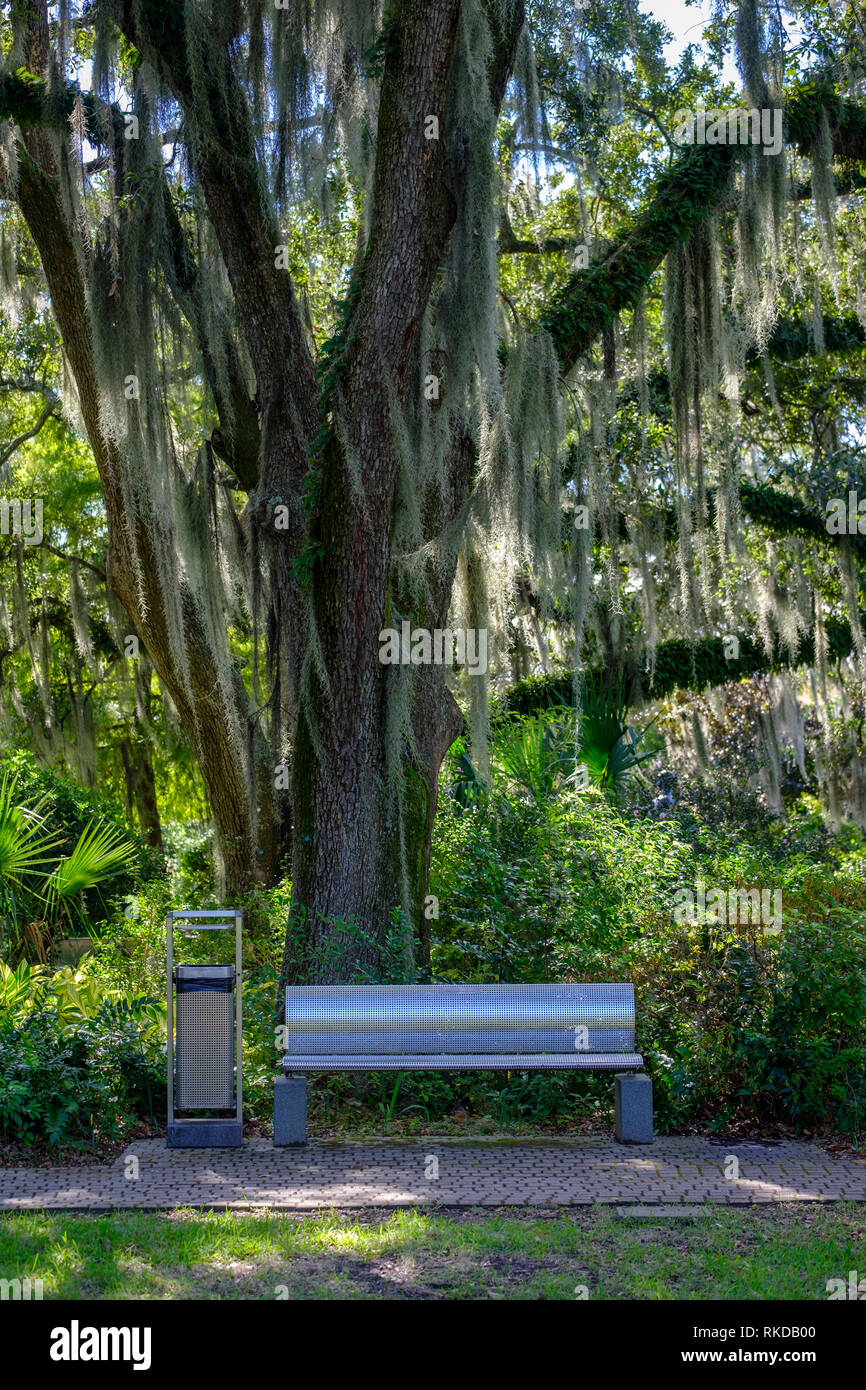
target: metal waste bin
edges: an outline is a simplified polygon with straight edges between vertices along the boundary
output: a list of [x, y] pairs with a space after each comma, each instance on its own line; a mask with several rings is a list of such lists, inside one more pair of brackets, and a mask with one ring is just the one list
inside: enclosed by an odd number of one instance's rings
[[175, 971], [176, 997], [176, 1102], [178, 1110], [229, 1109], [234, 1106], [234, 996], [235, 974], [233, 965], [194, 966], [180, 964]]
[[[166, 926], [167, 968], [168, 1146], [173, 1147], [238, 1146], [242, 1140], [241, 972], [241, 912], [212, 910], [169, 912]], [[218, 930], [229, 931], [235, 927], [235, 962], [210, 965], [180, 964], [173, 969], [174, 931]], [[176, 1112], [234, 1110], [234, 1116], [179, 1117]]]

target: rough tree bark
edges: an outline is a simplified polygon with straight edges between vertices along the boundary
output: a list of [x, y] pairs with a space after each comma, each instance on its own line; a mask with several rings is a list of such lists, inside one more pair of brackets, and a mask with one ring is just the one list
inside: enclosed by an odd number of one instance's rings
[[134, 805], [138, 816], [140, 831], [146, 842], [154, 848], [161, 848], [163, 844], [162, 830], [158, 806], [152, 757], [148, 743], [123, 738], [119, 744], [126, 785], [128, 815]]

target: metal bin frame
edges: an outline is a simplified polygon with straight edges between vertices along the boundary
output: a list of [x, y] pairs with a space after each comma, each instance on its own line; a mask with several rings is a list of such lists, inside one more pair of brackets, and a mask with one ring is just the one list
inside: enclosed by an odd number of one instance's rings
[[[242, 1143], [243, 1127], [242, 1024], [242, 913], [239, 909], [169, 911], [166, 917], [167, 1007], [167, 1147], [236, 1147]], [[235, 1095], [234, 1116], [225, 1118], [175, 1118], [176, 1014], [176, 995], [174, 973], [174, 933], [201, 930], [231, 931], [233, 927], [235, 934], [234, 988], [235, 992]]]

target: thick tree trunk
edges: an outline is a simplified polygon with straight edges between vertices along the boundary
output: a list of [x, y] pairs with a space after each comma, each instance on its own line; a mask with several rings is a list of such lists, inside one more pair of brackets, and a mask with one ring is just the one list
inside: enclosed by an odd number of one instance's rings
[[[340, 437], [334, 431], [323, 451], [318, 536], [321, 557], [312, 574], [310, 595], [321, 653], [310, 698], [300, 701], [294, 753], [293, 911], [305, 911], [319, 978], [351, 978], [358, 964], [374, 964], [396, 906], [423, 890], [425, 851], [416, 836], [433, 824], [429, 806], [436, 793], [435, 777], [400, 760], [402, 734], [393, 716], [398, 672], [381, 663], [379, 636], [391, 595], [391, 531], [397, 463], [394, 411], [410, 409], [420, 388], [419, 355], [421, 321], [456, 213], [444, 141], [425, 134], [430, 113], [446, 127], [450, 79], [460, 18], [460, 0], [407, 0], [396, 13], [382, 84], [370, 237], [356, 280], [356, 292], [340, 374], [340, 396], [328, 404], [342, 415]], [[415, 891], [407, 895], [402, 880], [403, 865]], [[360, 939], [343, 941], [347, 923]], [[401, 801], [407, 814], [401, 826]]]
[[[319, 687], [313, 723], [301, 708], [293, 762], [294, 851], [293, 912], [305, 912], [319, 980], [351, 977], [359, 964], [376, 969], [394, 908], [405, 907], [412, 936], [406, 949], [405, 972], [429, 967], [431, 919], [425, 912], [440, 768], [445, 754], [462, 729], [462, 713], [447, 687], [445, 666], [423, 665], [412, 668], [410, 719], [415, 751], [402, 755], [395, 780], [386, 749], [389, 732], [387, 684], [402, 677], [379, 659], [379, 638], [387, 601], [431, 632], [446, 627], [457, 558], [431, 566], [421, 587], [427, 601], [420, 610], [418, 597], [394, 580], [382, 559], [379, 572], [371, 564], [370, 510], [352, 506], [348, 496], [324, 506], [330, 588], [320, 590], [319, 627], [327, 669], [341, 673], [329, 690]], [[459, 514], [469, 492], [475, 455], [468, 432], [455, 424], [444, 493], [435, 487], [425, 511], [425, 533], [436, 536]], [[351, 562], [351, 555], [365, 555], [366, 570]], [[349, 923], [362, 936], [348, 936], [344, 927]], [[370, 582], [373, 567], [379, 588]]]
[[[293, 860], [293, 914], [303, 914], [312, 955], [309, 965], [313, 978], [321, 982], [344, 982], [356, 978], [359, 967], [376, 973], [383, 961], [382, 951], [396, 910], [404, 908], [408, 915], [402, 967], [406, 978], [430, 964], [430, 918], [425, 915], [433, 829], [442, 759], [462, 727], [462, 713], [442, 680], [441, 668], [425, 668], [415, 699], [417, 760], [403, 759], [399, 772], [400, 786], [388, 792], [385, 753], [363, 736], [325, 748], [302, 719], [294, 752], [293, 798], [295, 821]], [[371, 727], [382, 735], [375, 713], [384, 697], [382, 688], [372, 696], [368, 714]], [[291, 970], [291, 941], [284, 962], [284, 974]]]

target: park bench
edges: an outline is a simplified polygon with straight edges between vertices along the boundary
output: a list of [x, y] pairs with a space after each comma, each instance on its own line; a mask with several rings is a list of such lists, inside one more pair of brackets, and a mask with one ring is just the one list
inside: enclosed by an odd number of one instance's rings
[[615, 1133], [621, 1143], [646, 1143], [652, 1140], [652, 1079], [640, 1072], [644, 1059], [634, 1051], [635, 1005], [631, 984], [574, 984], [508, 985], [328, 986], [287, 987], [286, 994], [286, 1050], [281, 1062], [284, 1074], [275, 1079], [274, 1142], [277, 1146], [306, 1143], [306, 1073], [434, 1070], [439, 1071], [537, 1071], [602, 1070], [615, 1072]]

